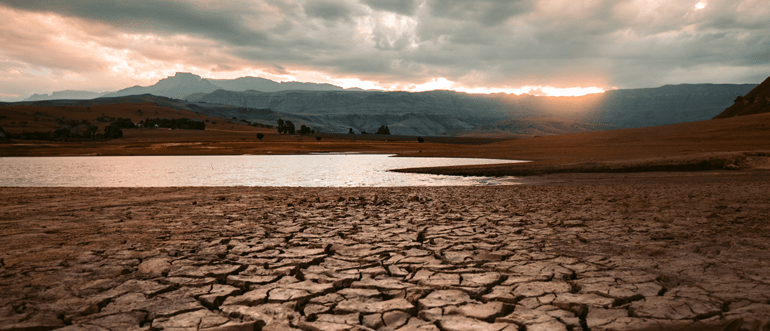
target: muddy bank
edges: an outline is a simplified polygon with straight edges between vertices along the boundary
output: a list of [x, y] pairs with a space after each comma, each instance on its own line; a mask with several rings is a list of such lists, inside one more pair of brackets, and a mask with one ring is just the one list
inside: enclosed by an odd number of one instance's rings
[[534, 186], [431, 188], [158, 188], [154, 189], [0, 188], [0, 292], [0, 330], [134, 330], [465, 330], [766, 330], [770, 313], [769, 224], [765, 221], [770, 203], [770, 180], [764, 177], [740, 176], [668, 183], [666, 179], [633, 177], [589, 183], [571, 183]]
[[764, 151], [711, 153], [668, 157], [622, 160], [601, 161], [585, 163], [579, 162], [541, 162], [464, 166], [398, 169], [391, 170], [397, 172], [468, 176], [540, 176], [548, 174], [589, 173], [625, 173], [648, 172], [690, 172], [714, 170], [748, 170], [765, 171], [770, 170], [770, 152]]

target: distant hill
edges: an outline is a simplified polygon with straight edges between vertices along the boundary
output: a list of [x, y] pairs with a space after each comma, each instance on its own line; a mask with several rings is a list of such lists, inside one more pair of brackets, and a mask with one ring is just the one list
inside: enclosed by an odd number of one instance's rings
[[271, 93], [252, 91], [239, 92], [220, 90], [192, 95], [187, 98], [190, 102], [222, 104], [253, 108], [268, 108], [280, 113], [292, 115], [293, 121], [329, 131], [345, 133], [351, 127], [356, 132], [364, 131], [371, 132], [381, 125], [387, 125], [394, 135], [457, 135], [474, 134], [525, 135], [530, 136], [664, 125], [710, 119], [732, 103], [735, 97], [746, 93], [758, 85], [752, 84], [685, 84], [663, 86], [658, 88], [618, 90], [578, 97], [547, 97], [527, 95], [493, 94], [471, 94], [448, 91], [434, 91], [417, 93], [370, 91], [284, 91]]
[[266, 92], [271, 92], [291, 90], [324, 91], [343, 90], [341, 87], [328, 84], [305, 83], [295, 82], [285, 82], [281, 83], [262, 78], [250, 77], [246, 77], [230, 80], [218, 80], [204, 79], [197, 75], [189, 73], [176, 73], [175, 76], [168, 77], [151, 86], [144, 87], [140, 86], [136, 86], [128, 88], [112, 93], [106, 94], [105, 97], [115, 97], [142, 94], [150, 94], [178, 99], [184, 99], [188, 96], [203, 93], [209, 93], [221, 89], [235, 91], [245, 91], [252, 90]]
[[727, 118], [731, 117], [765, 113], [770, 112], [770, 77], [762, 83], [744, 96], [739, 96], [734, 100], [734, 104], [713, 118], [715, 119]]
[[96, 92], [86, 91], [65, 90], [63, 91], [58, 91], [54, 92], [50, 95], [46, 94], [35, 94], [24, 100], [27, 101], [56, 100], [63, 100], [67, 99], [72, 100], [79, 100], [92, 99], [100, 97], [105, 94]]
[[304, 83], [300, 82], [277, 82], [263, 78], [251, 77], [243, 77], [231, 80], [208, 80], [208, 81], [224, 90], [235, 91], [245, 91], [252, 90], [264, 92], [272, 92], [294, 90], [319, 91], [328, 91], [343, 90], [343, 88], [341, 87], [329, 84]]

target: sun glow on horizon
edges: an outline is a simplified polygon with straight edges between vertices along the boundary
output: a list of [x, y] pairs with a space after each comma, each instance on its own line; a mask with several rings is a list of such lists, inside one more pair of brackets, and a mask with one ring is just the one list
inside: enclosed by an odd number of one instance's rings
[[516, 88], [507, 87], [466, 87], [459, 83], [451, 81], [445, 78], [437, 78], [423, 84], [389, 84], [357, 78], [335, 78], [316, 72], [293, 71], [291, 76], [287, 76], [282, 79], [273, 75], [269, 78], [281, 82], [304, 82], [333, 84], [346, 89], [357, 88], [367, 90], [394, 91], [419, 92], [442, 90], [448, 90], [472, 94], [491, 94], [500, 93], [520, 95], [527, 94], [538, 96], [564, 97], [569, 96], [582, 96], [590, 94], [604, 93], [606, 89], [598, 87], [558, 87], [538, 85], [534, 86], [524, 86]]
[[524, 86], [516, 88], [504, 87], [499, 88], [479, 87], [475, 87], [469, 88], [455, 82], [450, 81], [444, 78], [438, 78], [426, 83], [418, 85], [410, 85], [406, 90], [413, 92], [419, 92], [437, 90], [451, 90], [459, 92], [463, 92], [473, 94], [487, 94], [502, 93], [519, 95], [523, 94], [527, 94], [539, 96], [552, 96], [556, 97], [567, 96], [582, 96], [590, 94], [605, 93], [604, 89], [597, 87], [570, 87], [564, 88], [549, 86]]

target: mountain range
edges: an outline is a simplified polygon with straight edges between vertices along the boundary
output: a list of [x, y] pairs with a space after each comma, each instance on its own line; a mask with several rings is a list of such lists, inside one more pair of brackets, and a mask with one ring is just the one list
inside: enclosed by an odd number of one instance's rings
[[[711, 119], [733, 104], [737, 97], [748, 94], [757, 84], [694, 84], [668, 85], [656, 88], [611, 90], [604, 93], [573, 97], [553, 97], [505, 94], [471, 94], [453, 91], [405, 92], [366, 91], [358, 89], [347, 89], [327, 84], [288, 82], [281, 83], [261, 78], [249, 77], [227, 80], [205, 79], [191, 73], [178, 73], [147, 87], [136, 86], [101, 96], [115, 101], [125, 97], [149, 94], [160, 97], [154, 100], [210, 115], [229, 118], [234, 117], [264, 124], [273, 124], [277, 118], [291, 119], [297, 125], [304, 124], [323, 132], [347, 133], [349, 129], [359, 132], [374, 132], [382, 125], [388, 126], [392, 134], [433, 136], [437, 135], [514, 137], [533, 136], [662, 125]], [[76, 91], [55, 92], [54, 96], [74, 96]]]
[[221, 90], [190, 95], [186, 100], [197, 103], [222, 104], [251, 108], [268, 109], [292, 116], [292, 120], [329, 132], [345, 132], [349, 129], [371, 132], [381, 125], [389, 126], [391, 133], [401, 135], [472, 135], [499, 136], [530, 136], [653, 126], [711, 119], [731, 104], [736, 97], [745, 94], [758, 85], [752, 84], [690, 84], [686, 85], [668, 85], [658, 88], [617, 90], [577, 97], [552, 97], [504, 94], [470, 94], [451, 91], [407, 92], [357, 91], [285, 91], [268, 93], [255, 91], [238, 92]]
[[290, 90], [327, 91], [344, 90], [340, 87], [328, 84], [324, 84], [293, 82], [277, 82], [263, 78], [251, 77], [245, 77], [229, 80], [221, 80], [205, 79], [199, 76], [189, 73], [176, 73], [175, 76], [168, 77], [151, 86], [145, 87], [137, 86], [123, 89], [113, 93], [106, 94], [105, 97], [116, 97], [133, 95], [150, 94], [178, 99], [183, 99], [189, 95], [196, 93], [209, 93], [221, 89], [233, 91], [240, 91], [255, 90], [267, 92], [272, 92]]

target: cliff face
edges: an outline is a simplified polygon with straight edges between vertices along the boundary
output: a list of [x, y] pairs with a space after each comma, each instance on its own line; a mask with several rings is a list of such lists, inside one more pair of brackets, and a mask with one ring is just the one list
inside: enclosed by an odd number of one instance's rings
[[239, 92], [221, 90], [187, 96], [187, 101], [211, 104], [223, 104], [249, 108], [270, 109], [291, 116], [293, 121], [329, 132], [365, 131], [370, 132], [381, 125], [387, 125], [393, 134], [404, 135], [480, 134], [491, 135], [544, 135], [625, 128], [645, 127], [711, 119], [731, 103], [735, 96], [744, 94], [757, 86], [749, 84], [688, 84], [684, 85], [669, 85], [657, 88], [617, 90], [579, 97], [544, 97], [527, 95], [485, 94], [470, 94], [447, 91], [435, 91], [418, 93], [365, 91], [286, 91], [269, 93], [253, 91]]
[[743, 97], [740, 96], [735, 99], [734, 104], [715, 117], [714, 119], [728, 118], [730, 117], [750, 115], [770, 112], [770, 77]]

